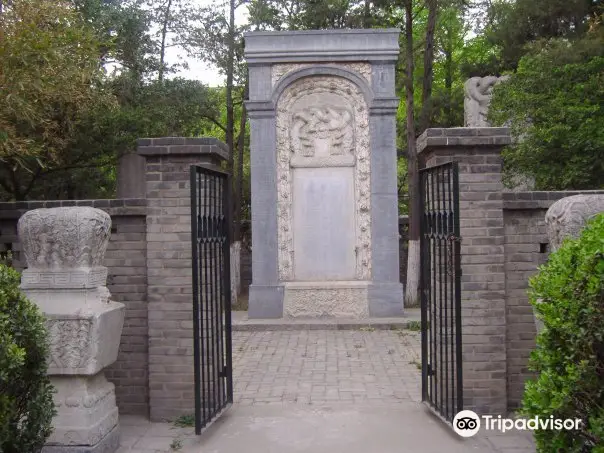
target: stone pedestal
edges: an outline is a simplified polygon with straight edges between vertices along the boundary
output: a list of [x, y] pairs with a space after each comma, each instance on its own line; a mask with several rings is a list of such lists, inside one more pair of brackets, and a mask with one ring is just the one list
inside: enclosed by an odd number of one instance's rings
[[102, 264], [110, 233], [111, 220], [108, 214], [86, 206], [30, 210], [19, 219], [18, 230], [28, 267], [23, 271], [21, 288], [28, 298], [37, 304], [47, 318], [50, 346], [49, 374], [56, 391], [54, 398], [57, 413], [53, 421], [53, 431], [44, 448], [43, 453], [67, 452], [80, 453], [113, 453], [119, 446], [118, 411], [115, 400], [114, 385], [106, 380], [102, 369], [116, 361], [124, 319], [124, 305], [110, 300], [110, 294], [106, 287], [107, 270]]
[[373, 29], [290, 32], [254, 32], [246, 35], [245, 55], [249, 66], [250, 99], [247, 103], [251, 127], [252, 239], [253, 278], [249, 296], [249, 314], [251, 318], [320, 317], [364, 318], [370, 316], [397, 316], [403, 313], [402, 286], [399, 281], [398, 230], [398, 199], [396, 179], [395, 118], [398, 101], [394, 92], [394, 66], [399, 54], [398, 31]]

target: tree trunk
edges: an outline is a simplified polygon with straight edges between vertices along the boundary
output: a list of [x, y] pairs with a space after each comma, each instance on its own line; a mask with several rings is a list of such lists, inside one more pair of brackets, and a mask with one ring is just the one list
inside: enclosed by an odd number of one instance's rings
[[170, 11], [172, 0], [168, 0], [163, 21], [161, 35], [160, 61], [160, 64], [158, 77], [158, 81], [162, 82], [164, 78], [165, 60], [165, 53], [166, 41], [169, 19], [170, 21]]
[[406, 0], [405, 5], [405, 11], [406, 65], [406, 106], [407, 116], [406, 120], [408, 151], [408, 179], [409, 201], [409, 239], [406, 292], [405, 297], [405, 306], [417, 306], [419, 302], [420, 258], [419, 250], [420, 222], [419, 178], [416, 143], [414, 113], [414, 88], [413, 84], [414, 78], [413, 39], [413, 19], [412, 0]]
[[437, 0], [427, 0], [428, 10], [429, 8], [426, 29], [424, 56], [424, 71], [422, 83], [422, 107], [420, 117], [419, 131], [423, 132], [426, 128], [430, 127], [432, 107], [433, 64], [434, 60], [434, 37], [436, 24], [438, 3]]
[[[241, 210], [243, 198], [243, 157], [244, 153], [247, 113], [244, 102], [242, 102], [242, 108], [239, 133], [237, 143], [237, 152], [238, 156], [237, 163], [237, 170], [235, 182], [235, 197], [234, 234], [233, 236], [235, 241], [241, 241]], [[243, 96], [243, 101], [247, 100], [249, 89], [247, 75], [246, 77]]]
[[[229, 13], [228, 47], [227, 54], [226, 94], [226, 108], [227, 112], [225, 137], [229, 154], [227, 162], [227, 171], [231, 174], [233, 174], [234, 139], [234, 117], [233, 96], [234, 62], [234, 42], [235, 20], [235, 0], [230, 0]], [[231, 205], [231, 210], [235, 207]]]
[[445, 51], [445, 85], [446, 97], [444, 109], [444, 112], [447, 124], [446, 123], [446, 127], [455, 127], [452, 109], [452, 100], [453, 92], [452, 94], [453, 72], [453, 60], [452, 56], [453, 50], [450, 40], [447, 44], [447, 48]]

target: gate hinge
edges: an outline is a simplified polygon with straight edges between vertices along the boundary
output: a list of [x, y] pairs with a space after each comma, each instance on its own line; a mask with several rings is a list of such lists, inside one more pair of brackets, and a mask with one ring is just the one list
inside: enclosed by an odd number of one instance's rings
[[219, 374], [219, 377], [228, 377], [229, 373], [228, 372], [228, 367], [224, 366], [223, 365], [222, 369]]
[[428, 364], [427, 367], [427, 375], [430, 376], [434, 375], [434, 370], [432, 368], [431, 364]]

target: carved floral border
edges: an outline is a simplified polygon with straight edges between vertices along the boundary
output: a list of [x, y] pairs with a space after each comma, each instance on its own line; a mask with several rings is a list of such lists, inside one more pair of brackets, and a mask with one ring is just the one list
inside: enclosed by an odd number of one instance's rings
[[371, 280], [371, 238], [370, 191], [369, 120], [368, 109], [361, 90], [353, 83], [343, 78], [334, 76], [310, 76], [296, 81], [284, 91], [278, 102], [276, 120], [277, 156], [277, 198], [278, 232], [278, 273], [281, 281], [292, 280], [294, 259], [292, 225], [292, 179], [290, 162], [292, 154], [292, 147], [289, 134], [290, 124], [289, 114], [296, 101], [304, 96], [320, 93], [334, 93], [348, 100], [353, 108], [356, 128], [356, 162], [354, 176], [356, 211], [356, 280]]
[[[271, 67], [271, 78], [272, 86], [275, 86], [280, 79], [286, 75], [294, 71], [309, 67], [315, 67], [316, 64], [298, 64], [276, 64]], [[356, 72], [370, 84], [371, 84], [371, 80], [372, 72], [370, 63], [358, 62], [346, 63], [330, 64], [325, 66], [347, 69]]]

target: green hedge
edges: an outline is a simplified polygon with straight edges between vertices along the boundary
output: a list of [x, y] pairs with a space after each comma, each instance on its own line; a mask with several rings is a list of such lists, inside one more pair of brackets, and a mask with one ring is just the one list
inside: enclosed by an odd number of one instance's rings
[[537, 430], [535, 435], [538, 451], [546, 453], [604, 452], [604, 215], [601, 214], [591, 221], [577, 240], [565, 240], [559, 249], [550, 255], [548, 262], [530, 282], [530, 299], [545, 327], [537, 338], [537, 347], [531, 356], [531, 368], [538, 373], [537, 378], [527, 382], [523, 400], [522, 415], [533, 417], [583, 420], [582, 428], [577, 431]]
[[20, 278], [18, 272], [0, 263], [0, 453], [35, 453], [40, 451], [51, 431], [51, 421], [55, 412], [52, 398], [53, 388], [47, 375], [48, 340], [43, 317], [35, 305], [26, 299], [19, 290]]

